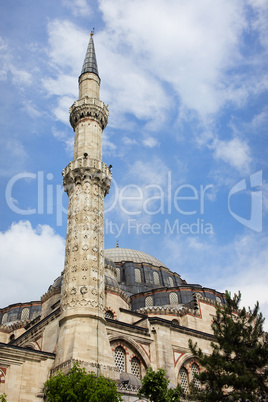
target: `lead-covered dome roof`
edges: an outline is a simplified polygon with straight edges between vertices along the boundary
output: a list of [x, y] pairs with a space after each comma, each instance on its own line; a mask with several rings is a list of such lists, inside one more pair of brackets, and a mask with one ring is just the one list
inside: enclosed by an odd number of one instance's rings
[[156, 267], [166, 267], [163, 263], [154, 257], [144, 252], [132, 249], [121, 248], [117, 247], [119, 248], [106, 249], [105, 252], [105, 257], [114, 262], [117, 263], [130, 261], [136, 263], [145, 263], [150, 264]]

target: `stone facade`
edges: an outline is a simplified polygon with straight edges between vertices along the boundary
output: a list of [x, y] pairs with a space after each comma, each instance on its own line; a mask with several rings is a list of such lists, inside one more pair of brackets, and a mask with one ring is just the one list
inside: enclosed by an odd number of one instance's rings
[[91, 37], [81, 76], [79, 78], [79, 98], [70, 109], [70, 121], [75, 133], [74, 159], [63, 171], [63, 184], [69, 198], [65, 261], [64, 270], [40, 301], [9, 306], [0, 310], [0, 393], [6, 393], [8, 401], [35, 401], [43, 399], [43, 387], [46, 380], [60, 369], [67, 373], [75, 361], [88, 370], [116, 380], [120, 391], [126, 401], [136, 400], [141, 379], [150, 365], [153, 369], [164, 368], [174, 387], [179, 381], [186, 390], [195, 372], [201, 369], [189, 351], [188, 340], [193, 339], [206, 354], [211, 352], [210, 343], [213, 339], [211, 325], [216, 302], [224, 303], [224, 296], [215, 290], [189, 284], [176, 273], [172, 272], [161, 262], [145, 253], [128, 249], [117, 249], [104, 250], [104, 197], [108, 194], [112, 177], [110, 169], [102, 160], [102, 132], [108, 121], [108, 109], [99, 98], [100, 84], [93, 41]]

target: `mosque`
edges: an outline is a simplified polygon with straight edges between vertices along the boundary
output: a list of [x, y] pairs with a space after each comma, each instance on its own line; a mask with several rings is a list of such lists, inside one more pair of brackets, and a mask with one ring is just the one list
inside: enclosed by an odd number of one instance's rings
[[147, 368], [151, 366], [154, 370], [164, 368], [171, 383], [175, 386], [180, 382], [186, 391], [195, 373], [202, 369], [189, 350], [188, 340], [192, 339], [206, 354], [211, 352], [210, 343], [213, 339], [211, 325], [215, 310], [215, 303], [224, 303], [224, 294], [196, 284], [189, 284], [176, 273], [171, 271], [163, 262], [144, 252], [124, 248], [104, 249], [104, 197], [108, 194], [112, 177], [111, 170], [102, 160], [102, 133], [108, 122], [108, 108], [100, 99], [100, 82], [92, 33], [79, 80], [79, 96], [70, 109], [70, 123], [75, 133], [74, 158], [63, 171], [63, 185], [69, 199], [64, 270], [39, 301], [13, 304], [0, 309], [0, 394], [6, 393], [8, 401], [44, 401], [44, 382], [60, 370], [66, 373], [76, 361], [88, 371], [114, 379], [125, 401], [134, 401]]

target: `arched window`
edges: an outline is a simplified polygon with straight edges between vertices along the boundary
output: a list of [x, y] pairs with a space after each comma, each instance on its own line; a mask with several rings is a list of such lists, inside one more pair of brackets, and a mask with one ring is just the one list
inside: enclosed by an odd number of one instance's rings
[[30, 312], [29, 308], [23, 308], [22, 312], [21, 313], [21, 319], [22, 321], [30, 319], [29, 318], [29, 312]]
[[171, 292], [169, 296], [170, 304], [173, 305], [178, 304], [178, 297], [177, 293], [173, 292]]
[[151, 296], [149, 296], [145, 298], [145, 306], [148, 307], [153, 306], [153, 297]]
[[4, 314], [2, 317], [2, 324], [3, 324], [7, 323], [8, 315], [9, 314], [5, 313]]
[[180, 378], [180, 383], [185, 393], [186, 391], [186, 394], [189, 390], [189, 384], [188, 373], [185, 367], [182, 367], [180, 370], [179, 374]]
[[155, 271], [153, 273], [153, 277], [154, 283], [155, 285], [159, 285], [160, 284], [159, 277], [159, 273]]
[[199, 374], [199, 368], [197, 364], [195, 363], [193, 363], [191, 368], [192, 374], [192, 380], [195, 386], [199, 388], [200, 389], [201, 387], [200, 382], [196, 377], [195, 379], [195, 374]]
[[131, 373], [135, 376], [139, 378], [140, 378], [140, 363], [138, 358], [137, 357], [133, 357], [131, 360]]
[[121, 273], [120, 268], [117, 267], [116, 270], [116, 277], [118, 282], [122, 281], [121, 280]]
[[4, 370], [6, 369], [0, 369], [0, 383], [5, 383], [5, 373]]
[[108, 310], [105, 312], [105, 318], [113, 319], [114, 317], [114, 315], [112, 311]]
[[125, 352], [123, 348], [124, 347], [118, 346], [115, 350], [115, 364], [119, 369], [120, 373], [125, 372]]
[[135, 282], [137, 283], [141, 283], [141, 273], [140, 269], [136, 268], [135, 269]]
[[179, 321], [177, 319], [173, 319], [172, 322], [173, 325], [179, 325]]
[[221, 298], [218, 296], [216, 296], [216, 301], [217, 303], [221, 303]]
[[169, 277], [169, 281], [170, 287], [174, 287], [174, 281], [172, 277]]

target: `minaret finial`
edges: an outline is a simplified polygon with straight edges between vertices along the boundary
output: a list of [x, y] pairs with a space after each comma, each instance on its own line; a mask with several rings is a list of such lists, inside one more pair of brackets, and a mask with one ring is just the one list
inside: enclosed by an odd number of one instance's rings
[[116, 247], [117, 248], [119, 248], [119, 242], [117, 240]]
[[99, 78], [97, 63], [95, 51], [93, 38], [94, 32], [94, 27], [90, 34], [90, 40], [88, 46], [86, 55], [84, 61], [81, 73], [81, 75], [84, 73], [93, 73], [97, 75]]

